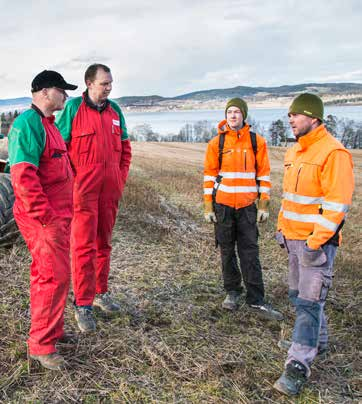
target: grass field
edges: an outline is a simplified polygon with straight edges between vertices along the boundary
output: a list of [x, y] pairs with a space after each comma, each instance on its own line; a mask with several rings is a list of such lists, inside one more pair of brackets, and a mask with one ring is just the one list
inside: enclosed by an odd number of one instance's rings
[[[19, 242], [11, 250], [0, 250], [0, 363], [0, 400], [4, 402], [145, 403], [153, 402], [202, 403], [337, 403], [362, 402], [361, 327], [361, 196], [362, 151], [353, 152], [357, 182], [353, 205], [344, 230], [344, 242], [336, 258], [334, 286], [329, 295], [327, 310], [330, 319], [331, 351], [327, 358], [315, 362], [310, 382], [298, 399], [291, 400], [273, 391], [272, 385], [282, 372], [285, 355], [276, 345], [280, 337], [290, 337], [294, 317], [287, 300], [287, 257], [273, 239], [281, 192], [282, 164], [284, 149], [271, 148], [273, 190], [270, 221], [260, 226], [260, 252], [268, 300], [285, 314], [286, 320], [280, 323], [262, 321], [249, 312], [244, 304], [236, 313], [227, 313], [220, 308], [224, 293], [222, 289], [219, 254], [214, 248], [213, 229], [202, 220], [202, 169], [205, 144], [134, 143], [132, 167], [114, 233], [110, 283], [112, 291], [122, 303], [122, 315], [108, 319], [98, 315], [98, 332], [92, 336], [83, 336], [76, 347], [61, 346], [59, 351], [65, 354], [70, 366], [68, 370], [61, 374], [37, 368], [28, 369], [25, 343], [29, 326], [28, 304], [29, 296], [29, 255], [23, 243]], [[66, 328], [76, 331], [70, 296], [66, 311]]]

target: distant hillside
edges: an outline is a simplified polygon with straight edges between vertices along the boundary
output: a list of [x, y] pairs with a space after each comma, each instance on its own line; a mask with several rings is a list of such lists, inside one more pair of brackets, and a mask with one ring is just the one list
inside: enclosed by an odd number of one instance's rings
[[31, 104], [31, 98], [29, 97], [20, 97], [22, 98], [6, 99], [0, 99], [0, 106], [17, 105]]
[[123, 106], [144, 105], [156, 105], [160, 103], [176, 101], [203, 101], [222, 100], [235, 97], [253, 97], [264, 98], [292, 97], [301, 92], [308, 91], [322, 95], [343, 96], [353, 94], [362, 94], [362, 84], [356, 83], [305, 83], [307, 84], [287, 85], [276, 87], [257, 87], [239, 86], [231, 88], [206, 90], [193, 92], [173, 97], [146, 96], [121, 97], [116, 100]]
[[[252, 106], [267, 107], [284, 107], [289, 104], [291, 99], [301, 92], [311, 92], [319, 94], [327, 105], [358, 105], [362, 103], [362, 84], [358, 83], [305, 83], [307, 84], [285, 85], [277, 87], [257, 87], [239, 86], [231, 88], [203, 90], [184, 94], [173, 97], [163, 97], [158, 95], [142, 96], [126, 96], [115, 99], [120, 105], [132, 111], [155, 111], [174, 110], [197, 109], [214, 109], [223, 108], [226, 99], [237, 97], [244, 97]], [[25, 109], [31, 102], [31, 98], [27, 97], [7, 99], [0, 100], [0, 112], [18, 109], [19, 110]]]
[[254, 87], [238, 86], [233, 88], [223, 89], [216, 89], [189, 93], [173, 98], [176, 99], [205, 99], [220, 98], [243, 97], [254, 96], [259, 94], [263, 95], [267, 95], [275, 97], [288, 96], [293, 96], [297, 93], [304, 92], [311, 92], [323, 95], [324, 94], [339, 94], [362, 93], [362, 84], [354, 83], [306, 83], [308, 84], [287, 85], [276, 87]]

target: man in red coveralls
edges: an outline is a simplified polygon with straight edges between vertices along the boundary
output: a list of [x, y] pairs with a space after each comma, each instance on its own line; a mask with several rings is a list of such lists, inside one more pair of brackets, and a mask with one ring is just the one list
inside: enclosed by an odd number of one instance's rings
[[117, 103], [108, 99], [113, 81], [110, 69], [103, 64], [93, 64], [86, 69], [85, 76], [86, 90], [82, 96], [70, 100], [63, 111], [57, 116], [56, 123], [66, 143], [75, 176], [74, 191], [74, 216], [72, 224], [71, 246], [72, 264], [72, 277], [75, 300], [75, 317], [81, 332], [95, 332], [96, 324], [92, 310], [94, 305], [107, 313], [119, 312], [120, 308], [108, 292], [108, 278], [110, 267], [111, 239], [119, 203], [128, 174], [131, 157], [131, 148], [123, 115]]
[[36, 76], [32, 83], [32, 107], [17, 117], [13, 124], [8, 137], [9, 158], [11, 169], [11, 178], [15, 195], [14, 216], [32, 256], [30, 279], [31, 325], [28, 343], [29, 357], [38, 361], [46, 368], [59, 371], [66, 366], [64, 358], [56, 352], [55, 344], [67, 338], [63, 330], [64, 320], [63, 315], [70, 282], [70, 261], [69, 257], [70, 241], [70, 228], [72, 213], [72, 197], [73, 175], [65, 144], [55, 124], [53, 112], [63, 108], [67, 95], [65, 90], [75, 90], [77, 86], [68, 84], [58, 72], [45, 70]]

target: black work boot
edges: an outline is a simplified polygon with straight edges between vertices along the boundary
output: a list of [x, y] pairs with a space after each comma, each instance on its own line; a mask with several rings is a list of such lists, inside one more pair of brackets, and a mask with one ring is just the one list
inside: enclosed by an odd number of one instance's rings
[[238, 307], [240, 302], [241, 293], [238, 291], [229, 291], [226, 296], [222, 304], [222, 308], [223, 308], [227, 310], [233, 311], [237, 310]]
[[288, 363], [283, 373], [279, 379], [274, 383], [273, 388], [284, 394], [289, 395], [298, 395], [303, 387], [307, 380], [307, 368], [301, 363], [297, 361], [293, 360], [289, 363]]

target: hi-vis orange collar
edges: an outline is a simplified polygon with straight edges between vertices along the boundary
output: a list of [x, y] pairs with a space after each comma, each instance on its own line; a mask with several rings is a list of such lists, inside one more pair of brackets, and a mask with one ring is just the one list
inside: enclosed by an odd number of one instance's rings
[[244, 133], [248, 133], [250, 129], [250, 126], [245, 122], [243, 127], [237, 131], [230, 129], [229, 125], [227, 124], [227, 120], [222, 120], [218, 125], [218, 134], [221, 134], [226, 133], [233, 136], [237, 136], [239, 137], [243, 135]]
[[324, 125], [322, 124], [307, 134], [298, 138], [298, 145], [300, 146], [299, 150], [301, 150], [305, 149], [322, 138], [327, 135], [327, 131]]

